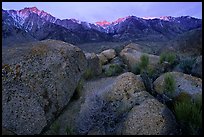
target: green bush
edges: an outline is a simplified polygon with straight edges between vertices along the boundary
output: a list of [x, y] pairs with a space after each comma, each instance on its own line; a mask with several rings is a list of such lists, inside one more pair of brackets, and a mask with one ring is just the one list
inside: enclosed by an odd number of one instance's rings
[[140, 74], [140, 69], [141, 71], [140, 66], [140, 65], [141, 64], [138, 63], [134, 64], [131, 71], [136, 75]]
[[93, 72], [89, 67], [85, 72], [83, 76], [85, 80], [86, 79], [87, 80], [93, 78], [94, 76]]
[[171, 64], [173, 64], [174, 63], [176, 59], [176, 55], [173, 53], [169, 53], [168, 55], [167, 53], [166, 60], [166, 61], [170, 63]]
[[165, 61], [169, 62], [171, 65], [175, 63], [176, 57], [177, 56], [173, 53], [162, 53], [160, 56], [160, 61], [158, 62], [163, 63]]
[[179, 103], [177, 102], [182, 102], [186, 100], [190, 100], [191, 98], [191, 97], [188, 93], [184, 92], [180, 92], [179, 95], [174, 98], [174, 102]]
[[149, 64], [149, 57], [145, 54], [143, 54], [140, 58], [140, 68], [143, 69], [147, 69], [147, 68]]
[[153, 67], [148, 67], [147, 69], [147, 73], [149, 77], [153, 77], [153, 76], [155, 73], [155, 69], [151, 68]]
[[108, 76], [114, 76], [122, 72], [123, 70], [121, 66], [116, 64], [111, 64], [108, 69], [109, 70], [105, 71], [105, 75]]
[[[133, 73], [137, 75], [142, 73], [143, 71], [147, 70], [148, 72], [149, 64], [149, 59], [148, 55], [144, 54], [140, 57], [140, 62], [135, 64], [134, 66], [133, 64], [132, 71]], [[149, 73], [151, 71], [149, 68]]]
[[171, 73], [166, 73], [164, 77], [164, 89], [165, 93], [170, 93], [171, 96], [175, 91], [176, 85], [175, 83], [176, 83], [174, 78], [173, 75], [169, 74]]
[[52, 124], [51, 129], [52, 134], [56, 135], [59, 134], [60, 126], [59, 122], [56, 121]]
[[180, 62], [182, 63], [179, 64], [179, 68], [183, 70], [184, 73], [189, 74], [191, 73], [192, 67], [195, 62], [195, 59], [193, 58], [188, 58], [186, 59]]
[[69, 127], [71, 126], [66, 126], [65, 132], [66, 130], [67, 135], [73, 135], [73, 128]]
[[183, 134], [198, 135], [202, 127], [202, 99], [197, 99], [193, 100], [189, 99], [186, 99], [181, 102], [179, 102], [175, 103], [174, 109], [175, 115], [177, 119], [181, 126], [182, 132]]
[[160, 64], [164, 62], [166, 58], [166, 53], [161, 53], [159, 63], [160, 61]]

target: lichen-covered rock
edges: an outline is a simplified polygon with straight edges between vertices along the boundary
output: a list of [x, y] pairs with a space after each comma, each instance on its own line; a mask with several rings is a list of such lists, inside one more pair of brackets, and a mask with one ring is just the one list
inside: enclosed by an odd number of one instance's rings
[[100, 53], [102, 54], [108, 59], [106, 60], [110, 60], [113, 59], [116, 55], [116, 53], [114, 49], [107, 49], [109, 50], [105, 50]]
[[131, 69], [133, 69], [135, 64], [140, 62], [140, 57], [144, 54], [146, 54], [149, 58], [149, 65], [154, 68], [159, 62], [159, 56], [154, 55], [145, 53], [138, 51], [133, 48], [130, 48], [130, 46], [126, 46], [120, 53], [120, 55], [124, 61], [128, 66]]
[[[192, 96], [199, 94], [200, 96], [202, 93], [202, 79], [189, 75], [179, 72], [167, 72], [171, 75], [172, 75], [175, 81], [175, 92], [169, 97], [175, 97], [179, 95], [181, 91], [189, 94]], [[166, 73], [159, 77], [153, 82], [154, 88], [157, 93], [162, 94], [164, 93], [165, 84], [164, 82], [164, 78]]]
[[102, 66], [97, 55], [94, 53], [85, 53], [86, 58], [88, 63], [87, 69], [90, 69], [93, 73], [93, 75], [98, 75], [102, 73]]
[[128, 114], [127, 118], [124, 123], [123, 135], [172, 135], [177, 133], [176, 129], [177, 125], [177, 124], [175, 121], [175, 117], [174, 117], [172, 112], [164, 105], [155, 99], [146, 99], [140, 104], [133, 107]]
[[101, 62], [102, 65], [106, 64], [108, 61], [108, 60], [104, 55], [100, 53], [101, 54], [97, 54], [98, 57], [100, 62]]
[[[145, 87], [140, 76], [138, 74], [137, 76], [130, 72], [119, 75], [114, 81], [113, 84], [109, 85], [99, 92], [98, 90], [87, 96], [84, 103], [81, 107], [81, 109], [76, 121], [76, 132], [79, 134], [91, 134], [97, 135], [101, 134], [108, 135], [134, 134], [149, 134], [149, 129], [147, 128], [150, 122], [153, 127], [150, 133], [155, 134], [170, 134], [170, 130], [174, 135], [175, 128], [175, 119], [170, 110], [163, 105], [147, 92], [145, 91]], [[140, 119], [131, 118], [131, 115], [136, 115], [144, 121], [141, 124]], [[134, 130], [130, 127], [126, 127], [130, 124], [130, 126], [134, 126]], [[151, 121], [151, 117], [156, 120]], [[135, 132], [139, 130], [142, 132]], [[154, 131], [155, 128], [158, 131]], [[128, 123], [131, 121], [132, 123]]]
[[[37, 134], [41, 133], [42, 129], [51, 123], [61, 111], [68, 103], [73, 94], [76, 87], [79, 81], [87, 66], [87, 61], [82, 51], [78, 48], [70, 44], [64, 42], [53, 40], [46, 40], [39, 42], [33, 43], [32, 46], [28, 45], [27, 47], [19, 47], [15, 50], [8, 49], [7, 52], [3, 58], [2, 71], [2, 126], [14, 132], [19, 135], [22, 134]], [[11, 57], [14, 55], [19, 55], [19, 56], [14, 59]]]
[[192, 74], [198, 77], [202, 78], [202, 56], [199, 56], [196, 60], [196, 61], [192, 68]]

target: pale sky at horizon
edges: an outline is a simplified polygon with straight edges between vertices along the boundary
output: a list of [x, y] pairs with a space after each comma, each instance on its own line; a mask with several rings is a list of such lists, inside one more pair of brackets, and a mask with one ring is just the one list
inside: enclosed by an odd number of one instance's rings
[[190, 16], [202, 19], [202, 2], [2, 2], [2, 9], [7, 10], [12, 10], [10, 9], [18, 10], [22, 9], [26, 7], [36, 7], [40, 10], [43, 10], [48, 13], [57, 18], [62, 19], [67, 19], [74, 18], [81, 21], [86, 21], [92, 23], [105, 20], [111, 22], [116, 20], [119, 18], [133, 15], [139, 17], [150, 17], [171, 16], [175, 17], [182, 16]]

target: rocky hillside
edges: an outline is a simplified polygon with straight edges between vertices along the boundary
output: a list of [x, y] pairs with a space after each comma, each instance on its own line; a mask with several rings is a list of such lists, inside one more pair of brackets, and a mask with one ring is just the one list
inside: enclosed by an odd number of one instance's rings
[[[2, 10], [2, 19], [3, 29], [2, 33], [4, 37], [3, 38], [3, 45], [8, 45], [8, 41], [12, 41], [8, 38], [14, 37], [12, 43], [20, 43], [26, 40], [31, 41], [35, 39], [37, 40], [52, 39], [60, 40], [71, 43], [80, 43], [108, 41], [126, 41], [130, 40], [135, 41], [141, 40], [160, 41], [164, 41], [172, 39], [179, 35], [183, 33], [197, 28], [201, 28], [202, 20], [191, 17], [190, 16], [174, 17], [167, 16], [167, 17], [151, 19], [139, 18], [135, 16], [130, 16], [122, 18], [110, 23], [108, 22], [97, 22], [94, 24], [73, 19], [65, 19], [61, 20], [57, 18], [42, 10], [42, 11], [34, 7], [29, 8], [25, 8], [21, 10]], [[8, 28], [16, 28], [14, 29], [10, 29], [8, 34]], [[16, 31], [17, 27], [20, 30]]]
[[[32, 135], [36, 134], [41, 135], [187, 135], [201, 135], [202, 129], [202, 56], [198, 56], [194, 62], [185, 64], [177, 62], [178, 58], [167, 57], [161, 62], [162, 55], [155, 55], [148, 53], [138, 44], [130, 44], [117, 51], [114, 49], [107, 49], [97, 54], [85, 52], [73, 45], [62, 41], [52, 40], [42, 40], [44, 41], [33, 42], [25, 44], [21, 44], [15, 47], [2, 47], [2, 128], [3, 134]], [[191, 67], [190, 72], [187, 68]], [[179, 67], [179, 72], [176, 68]]]

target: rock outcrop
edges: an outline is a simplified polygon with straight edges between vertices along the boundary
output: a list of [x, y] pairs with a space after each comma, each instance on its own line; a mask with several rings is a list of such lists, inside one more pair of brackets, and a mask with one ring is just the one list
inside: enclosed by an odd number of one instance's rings
[[[133, 135], [142, 134], [157, 134], [164, 135], [175, 134], [176, 130], [176, 124], [175, 119], [171, 111], [164, 105], [159, 102], [152, 96], [147, 92], [145, 91], [145, 87], [140, 76], [138, 74], [137, 76], [130, 72], [127, 72], [117, 77], [113, 83], [102, 90], [93, 92], [92, 94], [87, 96], [84, 103], [81, 107], [80, 112], [76, 121], [76, 130], [78, 134], [101, 135], [116, 135], [135, 134]], [[150, 124], [152, 128], [148, 128]], [[142, 122], [139, 121], [142, 119]]]
[[[53, 40], [46, 40], [39, 42], [33, 43], [33, 46], [20, 47], [13, 49], [9, 49], [3, 58], [2, 71], [2, 127], [12, 131], [19, 135], [29, 135], [38, 134], [58, 116], [63, 108], [67, 105], [70, 100], [79, 81], [87, 66], [87, 61], [82, 51], [78, 48], [70, 44], [64, 42]], [[11, 58], [16, 55], [18, 55], [15, 59]]]
[[114, 49], [107, 49], [109, 50], [105, 50], [101, 52], [101, 53], [96, 56], [98, 56], [100, 61], [102, 65], [107, 63], [109, 61], [113, 59], [116, 55], [116, 53]]
[[128, 114], [127, 118], [125, 121], [123, 133], [123, 135], [171, 135], [175, 134], [175, 131], [173, 129], [177, 126], [173, 115], [171, 111], [164, 105], [155, 99], [146, 99], [139, 105], [134, 106], [130, 111]]
[[134, 48], [133, 48], [130, 46], [126, 46], [120, 53], [120, 55], [124, 61], [128, 66], [131, 69], [133, 69], [135, 64], [140, 62], [140, 57], [144, 54], [146, 54], [149, 58], [149, 65], [154, 68], [159, 62], [159, 56], [154, 55], [150, 54], [148, 54], [138, 51]]
[[192, 74], [198, 77], [202, 78], [202, 56], [199, 56], [196, 60], [196, 61], [192, 68]]
[[[202, 79], [189, 75], [179, 72], [166, 72], [172, 75], [175, 81], [175, 92], [173, 93], [168, 97], [175, 97], [179, 95], [181, 91], [189, 94], [192, 96], [197, 95], [202, 95]], [[165, 93], [164, 91], [165, 85], [164, 81], [165, 75], [166, 73], [159, 77], [153, 82], [154, 88], [157, 93], [161, 94]]]
[[98, 75], [102, 73], [102, 66], [97, 55], [94, 53], [85, 53], [86, 58], [88, 63], [87, 69], [90, 69], [93, 73], [93, 75]]

